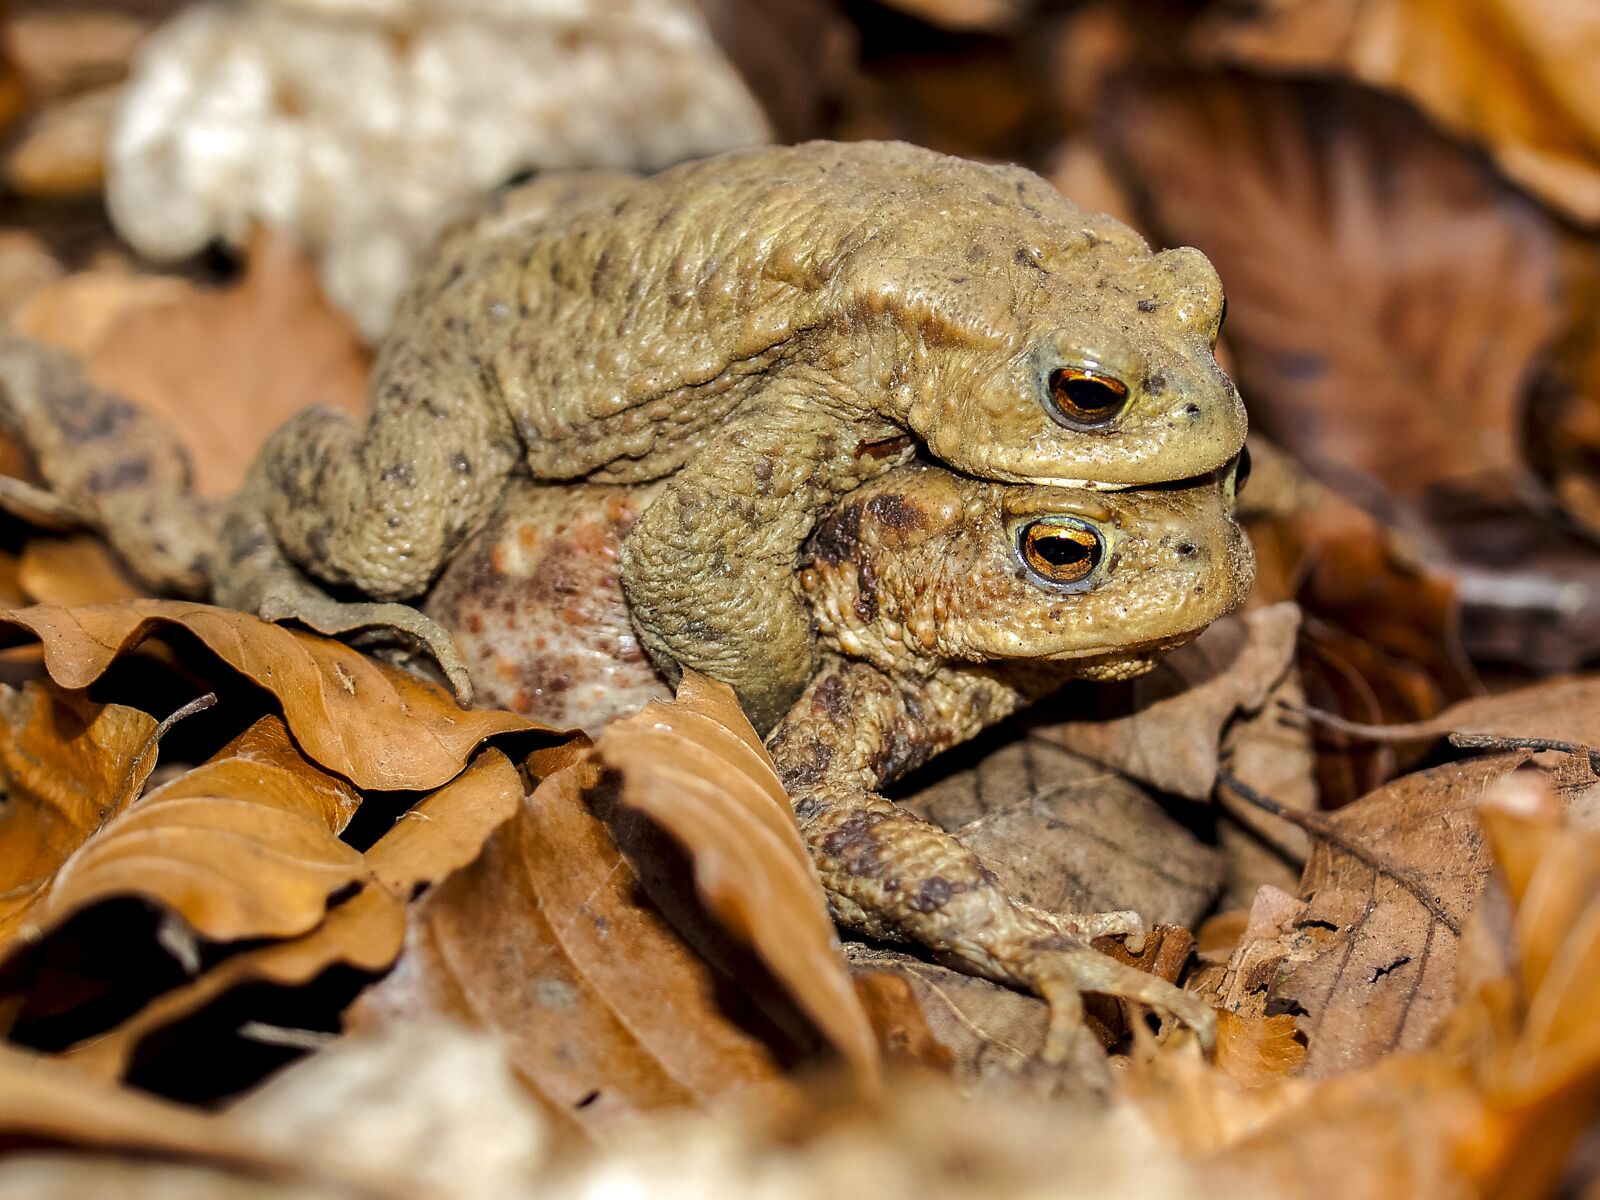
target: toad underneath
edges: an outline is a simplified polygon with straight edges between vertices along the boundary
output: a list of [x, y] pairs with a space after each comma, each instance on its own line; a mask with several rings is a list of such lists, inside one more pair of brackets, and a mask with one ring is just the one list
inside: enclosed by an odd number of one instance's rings
[[[1252, 555], [1233, 516], [1234, 469], [1180, 486], [1117, 492], [988, 483], [913, 462], [864, 484], [826, 514], [806, 544], [798, 582], [819, 630], [819, 665], [766, 741], [840, 924], [869, 935], [918, 942], [963, 969], [1037, 992], [1050, 1004], [1047, 1058], [1064, 1059], [1081, 1027], [1081, 991], [1105, 992], [1150, 1003], [1210, 1035], [1211, 1010], [1171, 985], [1120, 964], [1088, 946], [1099, 933], [1130, 931], [1129, 913], [1062, 917], [1015, 902], [959, 840], [883, 798], [882, 789], [935, 755], [1075, 679], [1120, 679], [1139, 674], [1241, 601], [1253, 576]], [[618, 569], [663, 483], [631, 487], [516, 485], [489, 524], [449, 565], [426, 603], [427, 611], [457, 635], [483, 699], [559, 724], [599, 725], [668, 692], [635, 640]]]
[[[1198, 477], [1231, 461], [1245, 438], [1244, 409], [1212, 354], [1223, 304], [1212, 266], [1194, 249], [1154, 252], [1124, 224], [1077, 208], [1031, 171], [969, 162], [899, 143], [819, 143], [738, 151], [640, 179], [616, 174], [543, 177], [444, 237], [380, 349], [364, 426], [331, 409], [306, 410], [269, 439], [228, 524], [217, 586], [219, 602], [336, 633], [381, 624], [405, 631], [432, 649], [465, 697], [468, 683], [446, 635], [401, 602], [420, 597], [455, 550], [490, 515], [514, 470], [542, 479], [627, 483], [664, 479], [623, 550], [622, 582], [643, 647], [669, 677], [688, 665], [732, 685], [757, 728], [768, 729], [788, 711], [816, 665], [812, 619], [794, 577], [797, 552], [818, 518], [842, 495], [912, 456], [912, 434], [940, 461], [977, 478], [1110, 489]], [[335, 602], [313, 580], [378, 602]]]

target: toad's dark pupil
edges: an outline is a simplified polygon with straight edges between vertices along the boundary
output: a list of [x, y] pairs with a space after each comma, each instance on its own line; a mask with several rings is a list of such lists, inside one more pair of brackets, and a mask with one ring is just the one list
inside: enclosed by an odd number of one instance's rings
[[1234, 492], [1236, 496], [1242, 492], [1251, 474], [1252, 466], [1250, 453], [1248, 447], [1243, 447], [1235, 461], [1234, 486]]
[[1055, 583], [1075, 583], [1088, 577], [1099, 563], [1102, 551], [1100, 540], [1090, 529], [1037, 521], [1026, 528], [1023, 535], [1023, 552], [1029, 568], [1042, 577]]
[[1121, 410], [1128, 397], [1128, 389], [1121, 381], [1089, 369], [1065, 367], [1052, 371], [1049, 382], [1052, 401], [1066, 418], [1081, 423], [1104, 423], [1114, 418]]

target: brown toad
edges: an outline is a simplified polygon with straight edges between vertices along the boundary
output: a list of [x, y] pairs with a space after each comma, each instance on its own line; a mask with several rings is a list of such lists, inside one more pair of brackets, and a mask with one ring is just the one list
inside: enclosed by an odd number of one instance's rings
[[450, 232], [399, 313], [377, 361], [365, 427], [327, 408], [303, 412], [269, 440], [229, 525], [218, 599], [277, 618], [295, 615], [330, 633], [386, 621], [410, 630], [452, 664], [448, 638], [398, 604], [337, 605], [293, 569], [384, 602], [420, 596], [453, 552], [493, 511], [507, 478], [520, 467], [540, 479], [629, 483], [669, 477], [624, 549], [622, 579], [645, 650], [670, 674], [686, 664], [731, 684], [757, 726], [768, 729], [791, 705], [815, 663], [811, 620], [794, 581], [795, 556], [819, 515], [844, 493], [910, 457], [910, 432], [940, 460], [979, 478], [1115, 488], [1196, 477], [1231, 461], [1245, 438], [1244, 409], [1212, 353], [1223, 305], [1216, 273], [1197, 250], [1152, 251], [1119, 221], [1076, 208], [1036, 175], [1016, 167], [982, 165], [898, 143], [814, 144], [737, 151], [644, 178], [549, 176], [514, 195], [513, 208]]
[[[1109, 992], [1153, 1003], [1208, 1032], [1210, 1011], [1159, 980], [1122, 966], [1088, 947], [1087, 937], [1124, 928], [1128, 913], [1065, 917], [1017, 904], [961, 842], [883, 799], [881, 789], [932, 757], [1072, 680], [1135, 676], [1241, 601], [1252, 575], [1251, 553], [1233, 517], [1233, 471], [1180, 486], [1113, 492], [977, 481], [915, 462], [878, 477], [837, 503], [808, 540], [799, 580], [820, 631], [821, 660], [801, 697], [766, 740], [840, 923], [866, 933], [920, 942], [966, 969], [1039, 992], [1051, 1005], [1050, 1055], [1065, 1055], [1078, 1027], [1081, 990]], [[597, 726], [666, 692], [635, 640], [618, 572], [626, 547], [663, 483], [640, 487], [518, 485], [482, 533], [445, 569], [426, 609], [459, 636], [482, 697], [553, 722]]]

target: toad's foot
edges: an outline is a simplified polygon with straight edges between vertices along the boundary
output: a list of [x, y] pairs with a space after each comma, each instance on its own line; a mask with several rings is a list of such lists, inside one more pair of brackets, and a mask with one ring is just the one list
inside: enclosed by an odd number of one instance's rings
[[473, 687], [464, 661], [450, 633], [418, 610], [402, 603], [344, 602], [329, 595], [287, 561], [246, 493], [232, 503], [222, 523], [221, 554], [222, 570], [213, 585], [218, 604], [253, 613], [272, 623], [295, 621], [325, 636], [340, 636], [364, 645], [399, 643], [435, 661], [463, 709], [473, 703]]
[[[1067, 1063], [1085, 1033], [1082, 996], [1086, 991], [1146, 1004], [1165, 1018], [1175, 1019], [1190, 1027], [1208, 1052], [1215, 1046], [1216, 1014], [1209, 1006], [1171, 983], [1120, 962], [1076, 938], [1052, 932], [1012, 949], [999, 950], [994, 956], [1009, 977], [1039, 994], [1049, 1006], [1049, 1024], [1041, 1058], [1050, 1063]], [[1067, 918], [1077, 922], [1086, 918]]]

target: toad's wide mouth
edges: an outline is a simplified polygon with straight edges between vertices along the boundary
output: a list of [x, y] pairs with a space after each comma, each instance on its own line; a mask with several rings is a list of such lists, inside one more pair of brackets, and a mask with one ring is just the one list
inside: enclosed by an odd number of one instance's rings
[[1061, 652], [1046, 656], [1041, 660], [1071, 666], [1073, 674], [1082, 678], [1112, 680], [1131, 678], [1151, 669], [1168, 653], [1194, 639], [1206, 627], [1202, 625], [1191, 630], [1144, 641], [1120, 645], [1115, 648], [1087, 648]]

